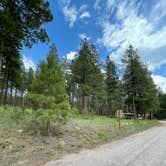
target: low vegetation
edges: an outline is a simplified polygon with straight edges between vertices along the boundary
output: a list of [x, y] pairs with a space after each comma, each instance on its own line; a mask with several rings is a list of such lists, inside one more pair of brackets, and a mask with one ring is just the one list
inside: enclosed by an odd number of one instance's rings
[[[38, 121], [38, 117], [36, 120], [31, 114], [35, 111], [31, 109], [22, 109], [18, 107], [11, 107], [5, 106], [0, 108], [0, 163], [3, 165], [20, 165], [40, 165], [52, 159], [57, 159], [59, 158], [67, 153], [78, 152], [82, 149], [88, 148], [92, 148], [100, 144], [108, 142], [112, 140], [120, 138], [143, 130], [151, 127], [157, 124], [159, 122], [152, 120], [140, 120], [142, 121], [134, 120], [121, 120], [121, 129], [119, 129], [118, 123], [117, 119], [115, 119], [104, 117], [92, 115], [78, 115], [71, 113], [69, 119], [64, 121], [56, 121], [56, 123], [51, 123], [51, 128], [50, 135], [43, 135], [45, 130]], [[22, 116], [19, 116], [20, 112]], [[21, 113], [22, 111], [25, 113]]]

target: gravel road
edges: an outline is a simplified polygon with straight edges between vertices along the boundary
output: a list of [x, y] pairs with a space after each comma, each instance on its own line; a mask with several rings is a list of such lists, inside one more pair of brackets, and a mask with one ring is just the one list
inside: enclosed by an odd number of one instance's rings
[[92, 150], [86, 150], [81, 152], [77, 154], [73, 154], [65, 156], [62, 160], [51, 161], [46, 164], [45, 166], [166, 166], [166, 122], [161, 122], [164, 124], [160, 126], [152, 128], [143, 132], [127, 137], [123, 139], [112, 142], [113, 143], [106, 144]]

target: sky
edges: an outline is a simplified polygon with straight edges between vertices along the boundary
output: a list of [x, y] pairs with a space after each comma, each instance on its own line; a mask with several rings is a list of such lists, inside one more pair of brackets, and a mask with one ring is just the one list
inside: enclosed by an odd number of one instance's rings
[[74, 58], [74, 54], [79, 51], [81, 40], [86, 37], [90, 43], [95, 44], [99, 53], [100, 60], [103, 64], [108, 54], [119, 68], [121, 64], [121, 59], [129, 45], [133, 45], [137, 50], [138, 54], [143, 62], [147, 64], [156, 85], [166, 92], [166, 0], [50, 0], [50, 7], [54, 17], [54, 21], [43, 25], [47, 32], [50, 38], [49, 42], [44, 44], [40, 43], [34, 44], [31, 49], [24, 47], [21, 52], [23, 59], [26, 68], [32, 67], [35, 69], [38, 63], [46, 57], [50, 45], [54, 43], [57, 48], [59, 57], [67, 56], [70, 59]]

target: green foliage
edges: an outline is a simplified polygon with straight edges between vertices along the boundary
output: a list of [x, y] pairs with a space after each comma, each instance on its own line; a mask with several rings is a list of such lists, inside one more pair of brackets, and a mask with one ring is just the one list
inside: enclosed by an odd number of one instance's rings
[[53, 109], [55, 108], [55, 104], [56, 102], [55, 97], [51, 96], [47, 96], [40, 94], [36, 94], [28, 93], [25, 98], [27, 106], [36, 110], [37, 109], [39, 108], [48, 109], [48, 108]]
[[11, 119], [17, 122], [18, 124], [20, 120], [24, 119], [25, 113], [24, 115], [24, 110], [22, 108], [18, 107], [9, 107], [9, 111], [11, 112]]
[[111, 60], [109, 56], [107, 56], [106, 63], [106, 81], [107, 97], [107, 102], [109, 109], [109, 113], [110, 111], [113, 117], [115, 115], [115, 111], [117, 110], [120, 104], [120, 91], [119, 80], [118, 76], [116, 72], [116, 68], [114, 63]]
[[159, 119], [166, 119], [166, 94], [165, 94], [161, 92], [159, 92], [159, 97], [160, 109], [155, 113], [155, 117]]
[[64, 102], [58, 103], [56, 105], [56, 101], [55, 97], [51, 96], [46, 96], [39, 94], [28, 94], [26, 97], [27, 105], [32, 108], [34, 109], [32, 113], [33, 119], [32, 117], [31, 125], [30, 127], [36, 132], [40, 131], [43, 134], [50, 134], [51, 127], [51, 123], [65, 123], [70, 115], [70, 104], [69, 106], [68, 102]]
[[[34, 111], [35, 117], [35, 118], [37, 122], [42, 124], [42, 126], [45, 126], [48, 121], [53, 122], [63, 122], [65, 121], [67, 117], [67, 113], [65, 113], [62, 114], [62, 112], [61, 110], [45, 109], [41, 109], [43, 108], [39, 109], [38, 109]], [[65, 112], [65, 110], [63, 111], [64, 113]], [[67, 109], [66, 111], [67, 112]]]
[[[1, 8], [0, 13], [0, 17], [3, 21], [1, 26], [0, 29], [0, 36], [2, 36], [2, 40], [6, 37], [12, 36], [12, 34], [16, 34], [17, 38], [19, 34], [19, 39], [24, 41], [25, 45], [30, 46], [39, 40], [43, 42], [47, 40], [49, 38], [48, 37], [44, 29], [40, 26], [44, 23], [51, 21], [53, 17], [49, 8], [49, 2], [44, 0], [36, 1], [29, 2], [28, 0], [23, 1], [17, 0], [16, 1], [8, 0], [6, 1], [2, 1], [0, 4]], [[12, 24], [13, 22], [14, 26], [9, 26], [9, 24]], [[11, 28], [10, 32], [8, 29], [11, 27]]]
[[66, 92], [66, 86], [65, 82], [64, 73], [62, 69], [61, 65], [58, 58], [57, 51], [54, 45], [52, 45], [48, 54], [47, 57], [46, 61], [42, 61], [39, 65], [38, 69], [36, 73], [36, 77], [32, 83], [32, 91], [33, 93], [42, 94], [48, 96], [53, 96], [56, 98], [56, 102], [59, 103], [69, 100], [68, 99]]
[[65, 146], [65, 142], [61, 140], [60, 139], [56, 145], [56, 149], [61, 150], [63, 150]]
[[[104, 103], [105, 97], [104, 78], [103, 74], [101, 72], [101, 67], [99, 63], [99, 60], [98, 53], [94, 45], [89, 45], [88, 40], [84, 39], [80, 48], [79, 53], [71, 65], [71, 75], [72, 79], [67, 83], [73, 84], [74, 88], [71, 88], [71, 93], [75, 98], [79, 98], [78, 105], [79, 110], [83, 113], [83, 110], [92, 110], [99, 111], [102, 107]], [[70, 86], [69, 86], [67, 87], [72, 87]]]
[[[14, 0], [6, 0], [0, 2], [0, 37], [1, 35], [0, 42], [0, 79], [2, 79], [2, 85], [0, 81], [0, 88], [5, 90], [4, 97], [0, 96], [2, 101], [1, 103], [7, 104], [7, 90], [10, 86], [12, 90], [14, 88], [22, 93], [25, 89], [24, 81], [25, 79], [20, 61], [20, 55], [19, 51], [23, 47], [23, 43], [26, 46], [31, 47], [33, 43], [37, 43], [38, 41], [45, 42], [49, 39], [47, 34], [45, 30], [42, 26], [42, 24], [52, 21], [53, 17], [49, 8], [49, 2], [44, 0], [36, 1], [32, 1], [30, 2], [27, 0], [22, 1], [18, 0], [12, 1]], [[12, 103], [12, 96], [10, 101]], [[18, 103], [13, 103], [16, 104]]]
[[133, 46], [130, 46], [126, 51], [124, 58], [122, 60], [124, 68], [125, 66], [125, 71], [123, 80], [124, 94], [124, 98], [126, 99], [126, 103], [128, 110], [126, 111], [133, 111], [135, 115], [135, 118], [138, 113], [143, 114], [147, 113], [145, 112], [153, 113], [158, 110], [159, 106], [159, 103], [157, 91], [150, 73], [149, 72], [146, 66], [141, 62], [139, 57], [137, 54], [136, 50], [134, 50]]
[[40, 108], [41, 109], [33, 110], [33, 116], [29, 124], [29, 128], [28, 130], [33, 132], [34, 133], [38, 133], [38, 132], [43, 135], [47, 135], [51, 134], [51, 128], [55, 126], [55, 124], [57, 124], [66, 123], [68, 119], [69, 115], [69, 110], [50, 109], [46, 109]]
[[[70, 114], [70, 106], [68, 101], [68, 97], [66, 93], [66, 88], [64, 74], [60, 63], [58, 58], [57, 51], [54, 45], [52, 45], [48, 54], [47, 57], [46, 61], [43, 61], [40, 63], [34, 79], [32, 82], [30, 91], [32, 92], [26, 95], [26, 102], [27, 106], [34, 109], [33, 113], [34, 117], [33, 121], [34, 125], [39, 126], [48, 134], [50, 133], [51, 125], [51, 123], [55, 123], [55, 122], [59, 123], [62, 122], [62, 123], [66, 121]], [[32, 71], [30, 75], [32, 76]]]

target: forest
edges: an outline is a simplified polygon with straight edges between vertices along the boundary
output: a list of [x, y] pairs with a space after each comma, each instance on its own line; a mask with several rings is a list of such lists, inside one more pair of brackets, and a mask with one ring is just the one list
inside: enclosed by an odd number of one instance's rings
[[[92, 43], [85, 36], [80, 43], [80, 47], [75, 46], [77, 52], [72, 60], [65, 56], [60, 55], [56, 46], [58, 44], [49, 41], [48, 33], [44, 27], [50, 22], [54, 20], [49, 1], [43, 0], [0, 0], [0, 165], [30, 165], [41, 166], [52, 160], [58, 159], [69, 153], [78, 152], [82, 149], [90, 149], [96, 147], [101, 144], [149, 129], [149, 133], [152, 132], [149, 128], [156, 126], [162, 126], [157, 119], [166, 119], [166, 95], [156, 86], [146, 63], [139, 54], [139, 52], [132, 42], [123, 53], [120, 66], [114, 61], [111, 55], [105, 55], [105, 59], [101, 61], [101, 56], [98, 50], [98, 46]], [[44, 42], [49, 50], [42, 60], [38, 62], [36, 70], [31, 67], [27, 69], [24, 64], [22, 52], [24, 48], [32, 49], [33, 46]], [[153, 134], [143, 140], [141, 136], [141, 144], [145, 140], [150, 140], [147, 145], [152, 144], [157, 145], [155, 141], [160, 139], [159, 144], [162, 140], [156, 132], [161, 129], [156, 127], [154, 134], [156, 136], [152, 140]], [[128, 119], [116, 115], [120, 111], [133, 116]], [[136, 146], [137, 150], [139, 146], [146, 147], [148, 147], [140, 144]], [[140, 153], [144, 155], [144, 148]], [[36, 55], [40, 56], [40, 50]], [[132, 154], [138, 154], [134, 150]], [[139, 157], [137, 155], [132, 161]], [[124, 147], [131, 143], [126, 143]], [[59, 23], [57, 18], [57, 25]], [[158, 147], [165, 147], [161, 145]]]
[[10, 0], [0, 2], [0, 50], [0, 105], [17, 106], [21, 108], [33, 108], [35, 118], [42, 122], [49, 131], [50, 129], [50, 121], [62, 121], [67, 118], [72, 111], [81, 114], [91, 114], [102, 115], [110, 117], [115, 117], [116, 110], [122, 110], [125, 112], [134, 114], [135, 119], [140, 115], [144, 118], [166, 118], [166, 94], [157, 88], [145, 63], [139, 56], [136, 49], [131, 45], [127, 48], [121, 60], [122, 65], [117, 67], [108, 54], [103, 65], [100, 61], [98, 52], [95, 45], [88, 42], [86, 38], [82, 41], [78, 52], [73, 60], [66, 59], [67, 57], [60, 58], [55, 44], [51, 45], [45, 59], [40, 62], [36, 70], [29, 68], [29, 71], [25, 69], [20, 51], [24, 46], [31, 48], [33, 44], [40, 42], [47, 42], [49, 38], [46, 32], [42, 27], [42, 24], [49, 22], [53, 20], [53, 16], [49, 7], [49, 3], [44, 1], [32, 1], [29, 4], [27, 0], [21, 1], [15, 1]]

